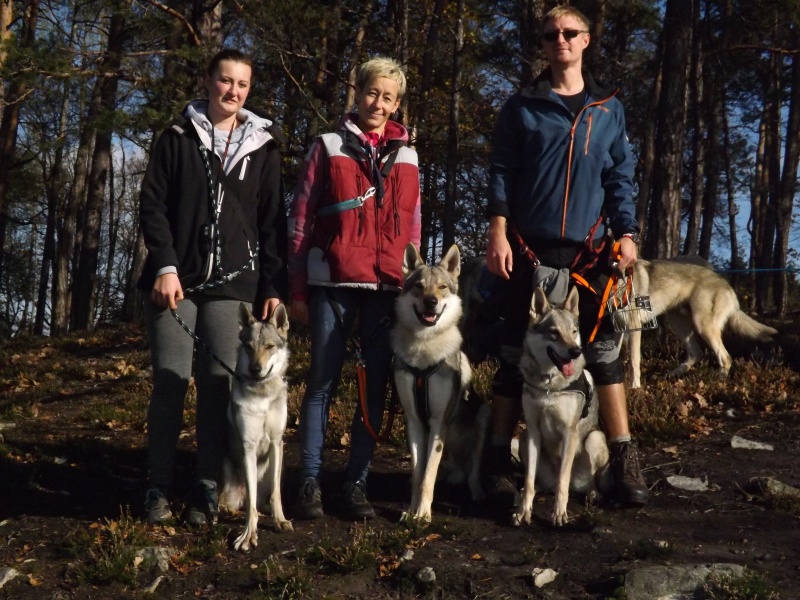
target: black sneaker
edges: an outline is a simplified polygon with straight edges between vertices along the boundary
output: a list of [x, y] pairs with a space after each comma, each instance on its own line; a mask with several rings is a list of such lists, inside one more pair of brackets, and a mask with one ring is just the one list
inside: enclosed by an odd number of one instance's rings
[[213, 525], [217, 523], [219, 514], [217, 485], [215, 481], [201, 480], [195, 486], [191, 492], [188, 499], [186, 508], [184, 512], [183, 519], [186, 524], [194, 526], [201, 526], [207, 524]]
[[359, 520], [375, 518], [376, 515], [373, 507], [368, 501], [366, 497], [366, 483], [358, 481], [353, 482], [345, 482], [342, 491], [340, 507], [342, 517], [349, 520]]
[[323, 516], [322, 495], [321, 489], [318, 480], [313, 477], [306, 477], [303, 481], [298, 491], [295, 507], [295, 514], [297, 518], [307, 520], [316, 519]]
[[168, 499], [160, 489], [156, 488], [152, 488], [147, 491], [145, 496], [144, 507], [147, 523], [151, 525], [162, 523], [169, 519], [173, 516]]
[[483, 467], [487, 505], [496, 512], [505, 514], [520, 505], [521, 498], [514, 473], [510, 446], [488, 446], [485, 454]]
[[641, 473], [636, 445], [631, 442], [618, 442], [610, 444], [610, 468], [613, 481], [612, 486], [613, 497], [621, 504], [629, 506], [645, 506], [649, 500], [649, 490]]

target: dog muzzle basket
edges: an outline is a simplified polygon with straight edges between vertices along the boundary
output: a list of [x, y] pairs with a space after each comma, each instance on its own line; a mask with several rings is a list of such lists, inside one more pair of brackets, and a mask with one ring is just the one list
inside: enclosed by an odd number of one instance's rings
[[633, 274], [630, 268], [625, 276], [617, 278], [612, 285], [607, 302], [607, 309], [616, 332], [626, 332], [657, 329], [658, 325], [657, 319], [653, 313], [649, 296], [636, 294], [635, 290]]

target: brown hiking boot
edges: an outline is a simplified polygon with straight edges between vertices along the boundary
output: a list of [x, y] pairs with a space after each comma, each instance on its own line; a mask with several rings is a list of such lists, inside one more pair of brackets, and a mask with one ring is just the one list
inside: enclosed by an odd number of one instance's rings
[[638, 454], [636, 445], [631, 442], [618, 442], [610, 444], [610, 469], [613, 480], [612, 489], [612, 494], [615, 500], [624, 506], [645, 506], [649, 500], [649, 490], [640, 470]]
[[484, 487], [488, 506], [498, 513], [504, 513], [500, 517], [520, 505], [521, 499], [514, 474], [510, 447], [502, 446], [488, 446], [485, 452], [483, 470], [485, 483]]

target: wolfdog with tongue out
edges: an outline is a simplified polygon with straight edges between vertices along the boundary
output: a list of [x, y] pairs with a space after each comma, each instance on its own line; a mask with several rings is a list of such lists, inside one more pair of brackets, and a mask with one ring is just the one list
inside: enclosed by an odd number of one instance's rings
[[570, 491], [586, 495], [589, 500], [609, 488], [610, 480], [608, 469], [609, 453], [605, 435], [599, 430], [598, 401], [591, 375], [583, 369], [585, 364], [578, 327], [578, 292], [574, 287], [561, 307], [550, 306], [543, 290], [536, 288], [531, 302], [529, 326], [525, 338], [519, 367], [524, 379], [522, 399], [526, 428], [520, 439], [520, 453], [525, 465], [525, 480], [522, 501], [513, 518], [513, 525], [531, 524], [535, 491], [554, 491], [555, 497], [551, 520], [554, 525], [562, 525], [568, 522], [567, 506]]

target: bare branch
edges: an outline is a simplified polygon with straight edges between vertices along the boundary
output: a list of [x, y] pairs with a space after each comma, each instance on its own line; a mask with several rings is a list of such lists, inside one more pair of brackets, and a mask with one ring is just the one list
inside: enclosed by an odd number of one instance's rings
[[194, 29], [185, 16], [162, 3], [157, 0], [143, 0], [153, 6], [163, 11], [177, 19], [181, 22], [195, 45], [199, 47], [204, 45]]

